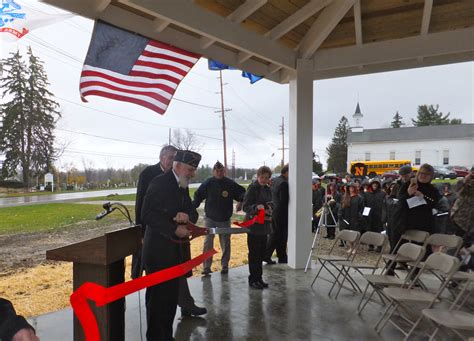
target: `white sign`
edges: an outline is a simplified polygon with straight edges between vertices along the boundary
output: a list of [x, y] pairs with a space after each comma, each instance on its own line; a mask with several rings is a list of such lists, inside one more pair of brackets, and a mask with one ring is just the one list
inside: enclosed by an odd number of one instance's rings
[[422, 205], [426, 205], [427, 203], [424, 197], [418, 196], [414, 196], [414, 197], [407, 199], [407, 202], [409, 209]]
[[48, 173], [46, 174], [45, 175], [45, 183], [52, 183], [53, 181], [53, 174], [49, 173]]
[[363, 214], [363, 216], [369, 216], [371, 209], [370, 207], [364, 207]]

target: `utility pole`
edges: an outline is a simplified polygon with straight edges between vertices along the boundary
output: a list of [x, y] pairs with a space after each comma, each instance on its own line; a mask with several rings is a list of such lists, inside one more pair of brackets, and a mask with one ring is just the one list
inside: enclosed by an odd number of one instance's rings
[[[219, 70], [220, 89], [221, 101], [221, 111], [220, 109], [222, 120], [223, 141], [224, 157], [224, 166], [227, 171], [228, 167], [227, 162], [226, 139], [226, 134], [225, 117], [225, 113], [226, 111], [230, 111], [232, 109], [224, 109], [224, 105], [223, 84], [224, 86], [222, 75], [222, 70]], [[215, 111], [218, 112], [220, 111]]]
[[171, 145], [171, 128], [169, 128], [169, 140], [168, 145]]
[[289, 148], [287, 148], [285, 147], [284, 130], [285, 132], [284, 121], [284, 117], [282, 117], [282, 123], [280, 126], [280, 134], [282, 137], [282, 147], [278, 149], [281, 150], [282, 150], [282, 156], [281, 163], [281, 167], [283, 167], [285, 163], [285, 150]]
[[235, 179], [236, 176], [235, 171], [236, 171], [235, 166], [235, 152], [233, 148], [232, 153], [232, 179]]

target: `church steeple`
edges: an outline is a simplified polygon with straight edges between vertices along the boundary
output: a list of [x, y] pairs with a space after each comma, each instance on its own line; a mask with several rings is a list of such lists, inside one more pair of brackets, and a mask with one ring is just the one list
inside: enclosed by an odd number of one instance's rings
[[352, 128], [352, 131], [355, 132], [362, 132], [363, 130], [363, 128], [361, 122], [362, 117], [363, 119], [363, 115], [361, 112], [359, 102], [357, 102], [357, 106], [356, 107], [355, 112], [352, 117], [353, 117], [355, 124]]

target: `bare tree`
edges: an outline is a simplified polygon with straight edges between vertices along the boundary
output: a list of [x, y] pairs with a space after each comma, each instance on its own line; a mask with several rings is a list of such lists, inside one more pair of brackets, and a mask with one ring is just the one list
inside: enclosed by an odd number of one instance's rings
[[86, 179], [86, 180], [88, 183], [93, 182], [93, 177], [94, 171], [93, 162], [84, 158], [82, 158], [82, 162]]
[[203, 148], [203, 144], [199, 142], [196, 136], [193, 132], [188, 129], [185, 129], [184, 132], [180, 129], [173, 130], [173, 135], [171, 139], [171, 144], [177, 148], [183, 150], [191, 150], [199, 152]]

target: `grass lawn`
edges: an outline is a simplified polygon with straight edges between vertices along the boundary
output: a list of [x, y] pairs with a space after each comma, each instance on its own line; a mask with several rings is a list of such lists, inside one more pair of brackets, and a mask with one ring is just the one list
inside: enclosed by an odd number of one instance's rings
[[[58, 229], [65, 226], [84, 221], [91, 221], [95, 220], [95, 216], [103, 210], [100, 205], [75, 204], [65, 203], [54, 203], [52, 204], [45, 204], [0, 208], [0, 234], [4, 234], [26, 232], [37, 232]], [[113, 212], [108, 218], [97, 222], [99, 224], [110, 224], [111, 219], [115, 219], [118, 221], [123, 221], [122, 215], [118, 212]], [[134, 214], [133, 209], [130, 214]]]

